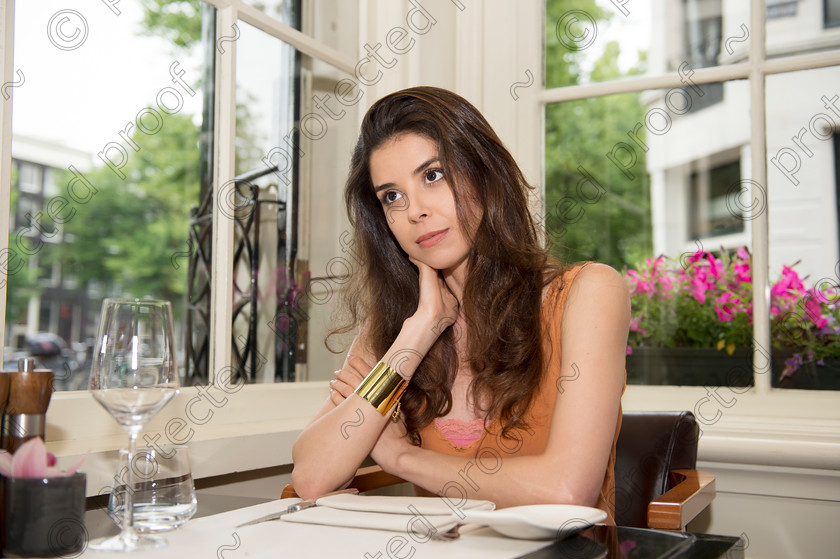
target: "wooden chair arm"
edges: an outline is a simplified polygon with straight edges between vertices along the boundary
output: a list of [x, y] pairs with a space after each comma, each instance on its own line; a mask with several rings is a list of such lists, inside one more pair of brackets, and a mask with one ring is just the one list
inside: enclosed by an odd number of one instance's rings
[[[385, 472], [377, 465], [360, 468], [357, 472], [355, 476], [347, 487], [358, 489], [360, 493], [374, 489], [404, 482], [403, 479], [391, 474]], [[288, 498], [299, 497], [291, 484], [287, 484], [282, 491], [281, 498]]]
[[653, 529], [674, 530], [682, 531], [688, 523], [712, 502], [716, 494], [715, 475], [697, 470], [674, 470], [671, 472], [684, 476], [683, 480], [667, 492], [650, 503], [648, 507], [648, 526]]

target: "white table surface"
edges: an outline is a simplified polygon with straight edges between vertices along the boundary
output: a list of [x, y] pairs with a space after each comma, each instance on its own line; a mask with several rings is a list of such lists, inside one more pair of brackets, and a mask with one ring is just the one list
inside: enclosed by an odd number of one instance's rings
[[191, 520], [181, 528], [165, 535], [169, 545], [155, 550], [128, 554], [85, 550], [81, 556], [87, 559], [118, 557], [130, 559], [145, 557], [157, 559], [205, 558], [209, 559], [270, 558], [304, 559], [309, 558], [391, 559], [459, 558], [504, 559], [516, 557], [549, 545], [551, 541], [516, 540], [500, 536], [486, 527], [462, 526], [460, 538], [450, 541], [434, 540], [418, 543], [406, 533], [300, 524], [280, 521], [271, 521], [240, 528], [235, 526], [264, 515], [279, 511], [298, 499], [287, 499], [268, 502]]

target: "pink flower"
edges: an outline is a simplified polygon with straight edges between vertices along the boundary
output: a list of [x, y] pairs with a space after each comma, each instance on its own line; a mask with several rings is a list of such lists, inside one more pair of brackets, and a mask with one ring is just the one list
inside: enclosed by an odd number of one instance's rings
[[800, 292], [804, 290], [804, 286], [796, 271], [787, 266], [783, 266], [782, 277], [776, 284], [771, 287], [771, 296], [783, 298], [796, 298], [796, 292]]
[[647, 335], [645, 330], [640, 327], [640, 323], [638, 318], [632, 317], [631, 318], [629, 325], [630, 330], [641, 333], [643, 336]]
[[19, 447], [13, 455], [4, 450], [0, 450], [0, 474], [7, 477], [16, 478], [39, 478], [68, 476], [73, 475], [85, 460], [85, 456], [67, 470], [61, 470], [49, 464], [49, 458], [43, 440], [39, 437], [34, 437]]
[[633, 352], [632, 347], [629, 345], [627, 345], [626, 348], [626, 355], [628, 356], [632, 354]]
[[708, 253], [708, 258], [711, 275], [717, 279], [720, 279], [721, 275], [721, 271], [723, 267], [723, 263], [715, 258], [711, 253]]
[[736, 262], [733, 266], [736, 281], [740, 283], [748, 283], [752, 281], [751, 272], [751, 267], [749, 263], [743, 262]]
[[696, 252], [687, 259], [687, 263], [694, 263], [704, 259], [711, 255], [705, 251], [699, 250]]
[[666, 294], [665, 297], [671, 297], [674, 295], [671, 292], [673, 288], [673, 281], [670, 277], [663, 275], [658, 278], [657, 280], [661, 288], [662, 292]]
[[697, 278], [693, 278], [690, 283], [690, 289], [692, 294], [697, 301], [702, 304], [706, 302], [705, 291], [710, 287], [703, 279]]
[[826, 318], [822, 316], [822, 307], [820, 303], [820, 298], [826, 297], [820, 291], [819, 293], [813, 288], [807, 290], [807, 294], [805, 298], [805, 310], [807, 315], [815, 325], [818, 328], [824, 328], [828, 322]]
[[741, 303], [739, 299], [728, 292], [720, 296], [715, 300], [717, 304], [713, 307], [718, 317], [721, 322], [728, 322], [733, 320], [734, 311], [735, 305]]
[[655, 293], [655, 288], [653, 280], [649, 280], [647, 281], [639, 281], [636, 286], [636, 293], [644, 293], [651, 294]]

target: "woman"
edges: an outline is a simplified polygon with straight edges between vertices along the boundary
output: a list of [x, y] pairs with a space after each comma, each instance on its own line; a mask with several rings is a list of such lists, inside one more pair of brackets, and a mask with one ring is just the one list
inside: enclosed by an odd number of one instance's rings
[[558, 503], [597, 506], [612, 515], [614, 446], [620, 423], [620, 399], [625, 384], [624, 363], [630, 312], [628, 290], [617, 271], [596, 262], [565, 269], [550, 259], [528, 207], [529, 186], [511, 156], [481, 114], [464, 99], [446, 90], [419, 86], [394, 93], [376, 102], [365, 116], [344, 194], [355, 235], [355, 251], [361, 263], [345, 293], [350, 322], [339, 333], [359, 328], [343, 366], [331, 384], [330, 397], [294, 444], [292, 481], [298, 494], [307, 499], [346, 485], [368, 454], [386, 471], [413, 483], [421, 494], [435, 494], [452, 499], [475, 498], [492, 500], [499, 507], [525, 504]]

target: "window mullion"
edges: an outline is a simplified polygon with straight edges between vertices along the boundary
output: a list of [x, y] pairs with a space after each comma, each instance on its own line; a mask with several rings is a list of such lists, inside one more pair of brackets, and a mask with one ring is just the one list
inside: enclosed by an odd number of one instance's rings
[[[0, 0], [0, 69], [0, 81], [3, 85], [3, 100], [0, 100], [0, 159], [3, 163], [0, 167], [0, 216], [10, 216], [11, 178], [11, 146], [12, 124], [12, 104], [14, 92], [14, 84], [22, 85], [24, 78], [22, 74], [15, 76], [13, 72], [14, 16], [14, 0]], [[0, 259], [0, 301], [5, 301], [8, 272], [15, 264], [9, 260], [7, 251], [9, 242], [8, 225], [0, 236], [0, 255], [7, 255]], [[0, 313], [0, 339], [4, 342], [0, 346], [0, 357], [7, 344], [5, 338], [5, 303], [2, 307], [4, 312]], [[4, 98], [9, 94], [9, 99]], [[11, 88], [6, 84], [12, 84]]]
[[355, 64], [351, 59], [340, 52], [285, 24], [271, 17], [254, 7], [247, 4], [241, 4], [237, 17], [243, 21], [261, 30], [266, 33], [287, 43], [306, 55], [322, 61], [350, 75], [355, 75]]
[[546, 104], [616, 94], [677, 87], [683, 87], [689, 84], [701, 84], [748, 78], [753, 65], [747, 63], [694, 69], [682, 65], [680, 71], [656, 76], [649, 76], [626, 78], [610, 81], [562, 87], [544, 90], [538, 95], [538, 99], [541, 104]]
[[[753, 216], [752, 228], [753, 335], [754, 339], [753, 356], [753, 370], [755, 389], [758, 394], [767, 394], [771, 391], [770, 364], [771, 340], [769, 314], [769, 233], [768, 217], [769, 209], [766, 204], [757, 216]], [[751, 22], [752, 34], [750, 46], [750, 64], [752, 68], [750, 73], [751, 159], [751, 171], [753, 183], [766, 192], [752, 193], [754, 201], [759, 196], [765, 198], [764, 202], [768, 205], [767, 194], [765, 95], [765, 77], [763, 68], [766, 56], [765, 45], [765, 16], [766, 12], [764, 0], [751, 0]]]
[[[230, 295], [233, 283], [234, 222], [223, 213], [222, 204], [214, 203], [212, 214], [212, 279], [209, 361], [210, 382], [215, 382], [215, 374], [231, 364], [232, 314], [232, 300]], [[216, 148], [213, 185], [215, 200], [225, 195], [225, 189], [234, 189], [236, 121], [236, 59], [237, 41], [226, 42], [223, 49], [216, 48], [216, 123]], [[217, 11], [217, 36], [224, 36], [232, 29], [237, 20], [237, 11], [235, 5]]]

